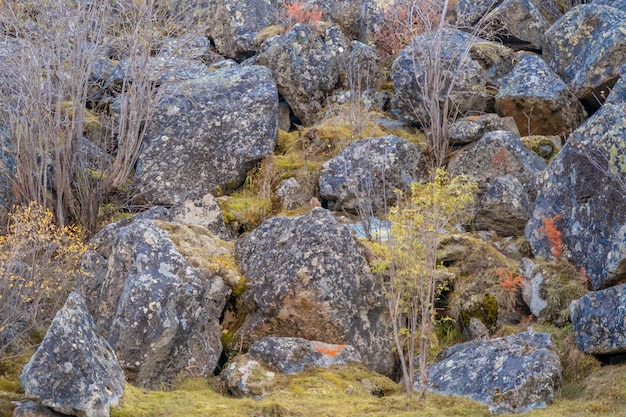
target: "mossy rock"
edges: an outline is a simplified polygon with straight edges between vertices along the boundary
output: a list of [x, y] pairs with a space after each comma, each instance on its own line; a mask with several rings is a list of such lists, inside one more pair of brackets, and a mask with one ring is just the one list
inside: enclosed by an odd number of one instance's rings
[[481, 303], [479, 303], [473, 308], [469, 308], [461, 311], [461, 319], [465, 328], [469, 327], [471, 317], [472, 318], [477, 318], [488, 328], [492, 328], [496, 323], [498, 316], [498, 303], [496, 298], [488, 294], [485, 294]]

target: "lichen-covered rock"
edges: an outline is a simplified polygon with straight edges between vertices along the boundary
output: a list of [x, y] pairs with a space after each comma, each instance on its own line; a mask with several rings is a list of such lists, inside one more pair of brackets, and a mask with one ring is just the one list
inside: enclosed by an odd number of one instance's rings
[[313, 195], [294, 178], [292, 177], [282, 181], [276, 188], [275, 195], [281, 199], [281, 204], [284, 209], [290, 210], [294, 210], [300, 207], [306, 207], [309, 203]]
[[360, 92], [372, 89], [377, 90], [382, 84], [382, 77], [381, 60], [380, 55], [377, 50], [372, 47], [357, 41], [352, 41], [347, 56], [343, 57], [343, 68], [345, 72], [345, 79], [344, 84], [348, 89]]
[[625, 194], [626, 166], [624, 155], [626, 136], [626, 110], [623, 105], [605, 104], [597, 113], [570, 135], [568, 141], [541, 176], [539, 191], [532, 217], [526, 227], [525, 234], [536, 256], [551, 257], [552, 245], [543, 229], [545, 220], [554, 220], [557, 228], [561, 233], [564, 254], [580, 267], [584, 268], [592, 289], [597, 290], [617, 283], [626, 277], [626, 198]]
[[608, 96], [608, 88], [613, 86], [619, 76], [619, 70], [626, 55], [626, 10], [595, 4], [582, 5], [571, 9], [546, 32], [543, 56], [556, 73], [565, 81], [575, 94], [588, 108], [597, 109], [604, 100], [602, 92]]
[[511, 132], [519, 136], [520, 134], [514, 119], [510, 116], [506, 117], [500, 117], [496, 114], [485, 114], [478, 116], [471, 116], [459, 119], [453, 123], [449, 125], [448, 130], [449, 140], [452, 145], [464, 145], [478, 140], [487, 133], [498, 130], [503, 130]]
[[407, 189], [410, 183], [423, 179], [427, 176], [426, 159], [423, 151], [418, 146], [392, 135], [381, 137], [357, 140], [344, 149], [341, 154], [324, 163], [320, 174], [319, 183], [320, 196], [326, 201], [329, 209], [338, 211], [345, 210], [353, 212], [359, 211], [381, 213], [390, 207], [396, 201], [394, 189]]
[[578, 100], [567, 85], [555, 74], [544, 60], [537, 55], [522, 55], [511, 72], [503, 79], [496, 97], [496, 107], [500, 115], [513, 117], [520, 131], [528, 135], [566, 135], [578, 127], [586, 119], [586, 112]]
[[117, 405], [119, 399], [123, 396], [124, 374], [110, 345], [102, 337], [97, 334], [93, 319], [89, 313], [81, 294], [71, 293], [62, 309], [57, 313], [38, 349], [23, 369], [20, 379], [26, 397], [54, 410], [64, 414], [82, 417], [108, 417], [110, 407]]
[[522, 260], [522, 269], [526, 279], [522, 283], [522, 293], [524, 301], [529, 308], [532, 314], [536, 317], [540, 317], [542, 311], [549, 305], [545, 299], [545, 295], [542, 297], [541, 287], [544, 281], [544, 275], [542, 270], [535, 268], [535, 264], [531, 259], [526, 258]]
[[[450, 108], [463, 114], [470, 111], [485, 112], [493, 112], [493, 98], [487, 94], [486, 83], [486, 70], [467, 53], [472, 44], [481, 40], [457, 29], [442, 29], [426, 35], [420, 35], [412, 39], [411, 43], [403, 50], [394, 62], [392, 67], [391, 78], [394, 88], [391, 104], [392, 110], [400, 117], [408, 122], [423, 123], [428, 120], [428, 112], [424, 104], [424, 99], [429, 94], [425, 88], [429, 88], [425, 76], [432, 76], [434, 70], [443, 73], [441, 92], [438, 100], [442, 103], [447, 97], [450, 101]], [[436, 50], [441, 50], [439, 69], [428, 68], [426, 63], [435, 59]], [[448, 96], [444, 96], [448, 91], [449, 84], [454, 83]], [[443, 46], [436, 46], [439, 42]]]
[[12, 417], [66, 417], [67, 414], [58, 413], [51, 409], [43, 406], [35, 402], [30, 401], [19, 403], [13, 412]]
[[207, 194], [199, 198], [193, 200], [189, 199], [182, 202], [173, 207], [169, 211], [170, 217], [174, 222], [195, 225], [203, 227], [220, 237], [227, 239], [231, 237], [227, 227], [224, 223], [221, 210], [218, 205], [217, 200], [212, 194]]
[[227, 366], [223, 373], [222, 377], [230, 393], [237, 397], [251, 397], [257, 399], [261, 399], [275, 389], [278, 384], [280, 379], [272, 368], [257, 360], [252, 358], [247, 354], [242, 354], [235, 357]]
[[338, 80], [338, 66], [337, 59], [331, 52], [320, 36], [315, 33], [310, 27], [302, 24], [297, 24], [288, 32], [280, 36], [271, 38], [262, 44], [256, 57], [256, 62], [269, 68], [281, 94], [289, 104], [295, 115], [304, 125], [311, 125], [317, 118], [325, 98], [334, 88]]
[[621, 71], [621, 75], [619, 79], [613, 87], [608, 97], [607, 98], [606, 103], [615, 104], [622, 103], [626, 103], [626, 64], [623, 64]]
[[468, 27], [473, 26], [479, 22], [486, 14], [494, 9], [497, 4], [497, 0], [458, 0], [456, 8], [457, 19], [456, 22], [461, 27]]
[[537, 192], [536, 180], [539, 174], [546, 166], [545, 161], [524, 146], [520, 138], [513, 133], [504, 131], [494, 131], [486, 134], [478, 141], [462, 149], [449, 163], [448, 170], [453, 175], [466, 174], [479, 184], [479, 198], [475, 201], [478, 205], [487, 187], [494, 179], [506, 175], [512, 175], [521, 183], [531, 202], [535, 199]]
[[269, 0], [250, 0], [246, 1], [234, 0], [214, 0], [214, 12], [210, 18], [210, 34], [214, 41], [217, 49], [222, 55], [233, 59], [242, 60], [254, 55], [257, 49], [255, 42], [255, 37], [260, 30], [266, 27], [277, 24], [279, 15], [278, 11]]
[[114, 348], [128, 380], [142, 387], [156, 387], [171, 383], [177, 378], [190, 375], [205, 376], [213, 372], [222, 352], [219, 320], [230, 292], [220, 276], [205, 268], [196, 268], [182, 256], [168, 233], [151, 220], [124, 220], [110, 225], [91, 238], [96, 249], [87, 253], [83, 262], [84, 269], [89, 273], [79, 284], [86, 296], [95, 320], [98, 333], [103, 335]]
[[135, 181], [139, 189], [149, 201], [159, 204], [176, 204], [188, 199], [195, 199], [217, 190], [226, 191], [240, 185], [253, 164], [272, 152], [277, 141], [277, 120], [278, 98], [276, 87], [268, 71], [261, 67], [252, 66], [220, 69], [202, 77], [167, 85], [169, 94], [158, 104], [153, 122], [148, 125], [145, 140], [137, 162], [137, 172]]
[[525, 226], [532, 214], [533, 207], [527, 193], [518, 179], [511, 175], [499, 176], [489, 183], [482, 198], [476, 214], [474, 222], [477, 230], [493, 230], [501, 236], [518, 236], [523, 235]]
[[288, 374], [301, 372], [307, 369], [318, 366], [326, 367], [345, 364], [349, 362], [362, 362], [361, 356], [355, 348], [349, 345], [343, 345], [331, 344], [299, 338], [285, 337], [268, 337], [255, 341], [252, 345], [248, 353], [252, 357], [272, 366], [284, 373]]
[[591, 3], [598, 6], [603, 5], [612, 7], [616, 8], [620, 10], [626, 10], [626, 0], [593, 0]]
[[242, 296], [250, 295], [257, 309], [248, 316], [233, 338], [247, 347], [255, 341], [268, 336], [296, 337], [336, 344], [351, 344], [361, 355], [365, 363], [372, 369], [382, 374], [393, 375], [395, 370], [395, 359], [391, 350], [390, 323], [385, 299], [368, 267], [364, 249], [359, 245], [347, 227], [338, 223], [329, 211], [321, 208], [315, 208], [306, 215], [292, 218], [271, 218], [236, 243], [235, 253], [243, 273], [247, 276], [249, 287]]
[[543, 333], [536, 333], [531, 330], [506, 337], [484, 341], [478, 340], [456, 345], [444, 351], [440, 356], [439, 361], [429, 367], [429, 390], [448, 395], [461, 395], [486, 404], [493, 413], [523, 413], [535, 408], [543, 408], [552, 402], [561, 385], [562, 377], [559, 357], [550, 335]]
[[489, 25], [498, 33], [498, 37], [502, 38], [505, 44], [511, 44], [526, 49], [542, 50], [544, 34], [551, 25], [535, 5], [532, 0], [505, 0], [499, 4], [489, 13], [483, 24]]
[[626, 326], [624, 322], [626, 315], [626, 283], [599, 291], [592, 292], [571, 303], [570, 308], [570, 315], [574, 330], [574, 334], [577, 346], [583, 352], [598, 355], [612, 355], [626, 352]]

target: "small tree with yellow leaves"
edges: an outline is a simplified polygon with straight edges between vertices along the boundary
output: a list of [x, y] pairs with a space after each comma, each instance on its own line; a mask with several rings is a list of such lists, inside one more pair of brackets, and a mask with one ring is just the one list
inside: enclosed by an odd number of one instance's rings
[[[15, 350], [16, 343], [34, 329], [39, 329], [48, 324], [74, 286], [74, 279], [79, 270], [79, 260], [88, 247], [82, 242], [80, 229], [70, 226], [60, 228], [55, 224], [52, 212], [33, 202], [28, 206], [15, 207], [10, 215], [10, 222], [7, 235], [0, 236], [0, 358], [10, 350]], [[19, 348], [14, 353], [19, 354]]]
[[389, 266], [386, 293], [393, 324], [393, 335], [403, 374], [406, 394], [411, 397], [414, 390], [415, 372], [414, 355], [419, 351], [419, 360], [421, 396], [425, 396], [428, 381], [427, 362], [435, 316], [435, 303], [437, 291], [440, 284], [437, 279], [438, 271], [442, 266], [438, 262], [437, 252], [443, 238], [457, 226], [468, 220], [464, 215], [465, 209], [472, 201], [477, 185], [464, 176], [452, 177], [443, 169], [437, 169], [432, 182], [414, 183], [408, 195], [400, 193], [397, 205], [390, 210], [389, 218], [391, 225], [388, 247]]

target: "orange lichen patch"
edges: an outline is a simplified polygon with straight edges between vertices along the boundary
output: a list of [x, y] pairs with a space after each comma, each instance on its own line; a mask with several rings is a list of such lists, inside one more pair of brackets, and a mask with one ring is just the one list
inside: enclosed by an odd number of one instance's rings
[[346, 345], [339, 345], [325, 344], [319, 343], [321, 344], [315, 344], [314, 349], [328, 356], [333, 357], [334, 357], [339, 353], [346, 348]]
[[542, 217], [542, 221], [543, 225], [539, 230], [547, 238], [551, 245], [551, 252], [553, 256], [557, 259], [561, 259], [563, 251], [562, 233], [558, 229], [555, 223], [562, 218], [558, 215], [553, 216], [555, 217], [549, 218]]

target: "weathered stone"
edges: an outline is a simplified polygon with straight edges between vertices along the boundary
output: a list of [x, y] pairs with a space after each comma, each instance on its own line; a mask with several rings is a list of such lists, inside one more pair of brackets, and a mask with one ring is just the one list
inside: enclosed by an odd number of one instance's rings
[[497, 4], [497, 0], [458, 0], [456, 8], [457, 18], [456, 22], [459, 27], [471, 27], [478, 23], [488, 12], [493, 11]]
[[102, 334], [114, 348], [128, 380], [142, 387], [159, 387], [185, 375], [205, 376], [213, 372], [222, 351], [219, 320], [230, 292], [220, 276], [192, 266], [181, 254], [167, 232], [151, 220], [133, 219], [108, 225], [92, 238], [91, 242], [97, 249], [88, 252], [83, 261], [83, 267], [89, 273], [79, 284], [88, 298], [90, 308], [94, 315], [98, 333]]
[[540, 317], [541, 313], [547, 306], [547, 302], [541, 294], [541, 287], [544, 281], [544, 275], [541, 269], [537, 270], [533, 261], [527, 258], [522, 260], [522, 267], [523, 273], [526, 279], [522, 282], [522, 293], [524, 301], [529, 308], [532, 314], [536, 317]]
[[326, 367], [345, 364], [349, 362], [361, 362], [361, 356], [355, 348], [349, 345], [339, 345], [307, 340], [302, 338], [282, 337], [267, 337], [254, 342], [248, 353], [252, 358], [257, 359], [287, 374], [297, 373], [313, 367]]
[[511, 132], [519, 136], [519, 131], [513, 117], [500, 117], [496, 114], [485, 114], [478, 116], [471, 116], [460, 119], [449, 125], [448, 130], [449, 140], [452, 145], [464, 145], [478, 140], [487, 133], [498, 130], [503, 130]]
[[469, 324], [468, 331], [471, 340], [489, 340], [490, 336], [488, 328], [484, 325], [480, 319], [472, 317]]
[[360, 211], [366, 213], [383, 213], [396, 201], [394, 189], [400, 189], [407, 190], [410, 183], [423, 179], [427, 176], [426, 159], [423, 151], [417, 146], [395, 136], [390, 135], [382, 137], [357, 140], [344, 149], [341, 154], [324, 163], [320, 174], [319, 185], [320, 196], [327, 202], [329, 209], [338, 211], [345, 210], [353, 212]]
[[319, 35], [315, 34], [311, 28], [302, 24], [297, 24], [288, 32], [283, 35], [271, 38], [262, 44], [256, 58], [256, 62], [269, 68], [281, 94], [289, 104], [295, 115], [304, 125], [310, 125], [318, 118], [318, 114], [326, 97], [334, 88], [338, 80], [338, 67], [337, 58], [333, 55]]
[[217, 199], [212, 194], [206, 194], [200, 198], [193, 200], [186, 200], [171, 208], [169, 212], [171, 220], [178, 223], [183, 223], [200, 226], [205, 228], [221, 238], [228, 239], [231, 237], [229, 232], [223, 220], [222, 213], [217, 203]]
[[237, 397], [251, 397], [257, 399], [261, 399], [275, 389], [278, 381], [276, 373], [268, 366], [257, 360], [252, 358], [247, 354], [242, 354], [235, 357], [227, 366], [223, 373], [223, 378], [230, 393]]
[[613, 7], [619, 10], [626, 10], [626, 0], [594, 0], [591, 2], [593, 5], [600, 6], [608, 6]]
[[195, 199], [218, 190], [225, 191], [235, 188], [243, 182], [248, 171], [256, 162], [273, 151], [277, 138], [277, 117], [278, 99], [276, 87], [266, 68], [251, 66], [217, 70], [206, 76], [170, 85], [170, 94], [158, 104], [153, 122], [148, 125], [145, 139], [137, 164], [136, 184], [145, 197], [152, 202], [165, 205], [180, 203], [188, 199]]
[[466, 174], [479, 184], [479, 197], [476, 201], [477, 205], [489, 185], [494, 179], [506, 175], [512, 175], [521, 183], [531, 202], [535, 199], [537, 192], [536, 180], [539, 174], [546, 166], [545, 161], [531, 151], [525, 148], [519, 137], [511, 132], [501, 131], [496, 131], [488, 133], [480, 140], [462, 149], [449, 163], [448, 170], [453, 175]]
[[340, 58], [341, 66], [345, 73], [344, 88], [361, 93], [371, 89], [375, 90], [380, 88], [382, 84], [382, 77], [381, 60], [380, 55], [377, 50], [372, 47], [357, 41], [352, 41], [346, 56]]
[[338, 223], [329, 211], [319, 208], [315, 208], [305, 215], [292, 218], [273, 218], [264, 222], [257, 228], [236, 242], [235, 252], [242, 271], [249, 278], [249, 287], [242, 296], [249, 294], [256, 305], [256, 311], [249, 315], [235, 335], [235, 339], [248, 346], [258, 339], [269, 336], [296, 337], [336, 344], [350, 344], [359, 352], [368, 366], [379, 373], [393, 375], [395, 368], [394, 356], [391, 350], [390, 323], [385, 299], [369, 269], [364, 250], [354, 238], [348, 228]]
[[579, 126], [586, 119], [586, 113], [579, 101], [568, 87], [550, 68], [540, 56], [527, 54], [520, 57], [512, 71], [503, 79], [496, 97], [496, 107], [500, 115], [513, 117], [520, 131], [528, 135], [567, 135]]
[[71, 293], [62, 309], [56, 314], [40, 346], [23, 369], [20, 379], [26, 397], [34, 400], [47, 407], [64, 414], [82, 417], [108, 417], [110, 407], [117, 405], [119, 399], [123, 396], [124, 374], [111, 347], [102, 337], [97, 335], [93, 319], [89, 313], [82, 297], [77, 292]]
[[604, 5], [586, 4], [572, 9], [554, 24], [545, 34], [545, 41], [543, 56], [556, 73], [563, 79], [588, 109], [598, 109], [604, 100], [602, 95], [608, 95], [608, 89], [618, 80], [620, 67], [623, 63], [626, 55], [626, 11]]
[[535, 5], [532, 0], [505, 0], [499, 4], [488, 16], [483, 23], [492, 27], [497, 32], [499, 37], [503, 38], [503, 43], [526, 49], [542, 50], [543, 45], [543, 37], [550, 24]]
[[39, 404], [32, 401], [26, 401], [28, 402], [21, 403], [15, 408], [13, 412], [12, 417], [63, 417], [68, 415], [59, 413], [58, 413], [51, 409], [43, 406]]
[[493, 230], [501, 236], [519, 236], [524, 234], [524, 228], [532, 213], [533, 207], [530, 202], [528, 195], [524, 188], [517, 178], [511, 175], [499, 176], [489, 183], [482, 198], [477, 212], [475, 216], [475, 225], [478, 230]]
[[313, 195], [302, 186], [298, 182], [295, 178], [291, 177], [281, 182], [277, 187], [275, 193], [276, 196], [282, 198], [282, 207], [288, 210], [293, 210], [302, 207], [306, 207], [313, 196]]
[[556, 226], [561, 233], [564, 254], [580, 267], [584, 268], [592, 289], [596, 290], [615, 284], [626, 278], [626, 188], [626, 163], [624, 156], [626, 133], [626, 110], [623, 105], [606, 104], [572, 134], [563, 148], [541, 175], [539, 192], [532, 217], [526, 227], [525, 234], [536, 256], [551, 257], [552, 245], [543, 230], [544, 219], [554, 219]]
[[[423, 123], [428, 120], [428, 112], [423, 101], [430, 93], [424, 88], [430, 88], [426, 83], [425, 76], [432, 76], [434, 70], [443, 74], [442, 85], [438, 99], [441, 104], [446, 99], [450, 99], [449, 108], [462, 114], [472, 111], [483, 112], [493, 112], [493, 97], [487, 94], [486, 77], [486, 70], [467, 53], [472, 44], [482, 40], [459, 30], [445, 29], [432, 32], [428, 35], [420, 35], [414, 38], [393, 63], [391, 77], [394, 87], [391, 103], [392, 110], [400, 117], [408, 122]], [[436, 51], [441, 51], [438, 58], [441, 62], [438, 69], [427, 67], [425, 63], [435, 59]], [[455, 82], [448, 95], [449, 85]]]
[[[158, 56], [149, 58], [145, 66], [141, 68], [141, 72], [137, 67], [137, 64], [130, 59], [122, 59], [118, 64], [122, 79], [118, 80], [109, 78], [110, 82], [111, 80], [121, 84], [123, 77], [131, 81], [139, 76], [148, 78], [152, 82], [162, 85], [167, 84], [172, 84], [180, 82], [204, 77], [211, 73], [210, 69], [199, 60], [184, 58]], [[113, 72], [110, 77], [117, 76], [118, 72]]]
[[552, 402], [561, 385], [561, 365], [558, 354], [549, 334], [535, 332], [531, 330], [506, 337], [482, 341], [472, 341], [456, 345], [444, 351], [440, 356], [439, 361], [429, 367], [429, 390], [448, 395], [461, 395], [486, 404], [493, 413], [523, 413], [535, 408], [543, 408]]
[[608, 97], [607, 98], [606, 103], [615, 104], [626, 103], [626, 64], [624, 64], [621, 70], [621, 74], [620, 78], [613, 87]]
[[599, 291], [589, 293], [578, 300], [572, 302], [570, 306], [570, 315], [573, 326], [576, 343], [581, 352], [598, 355], [608, 355], [626, 353], [626, 325], [624, 321], [626, 314], [626, 283]]

